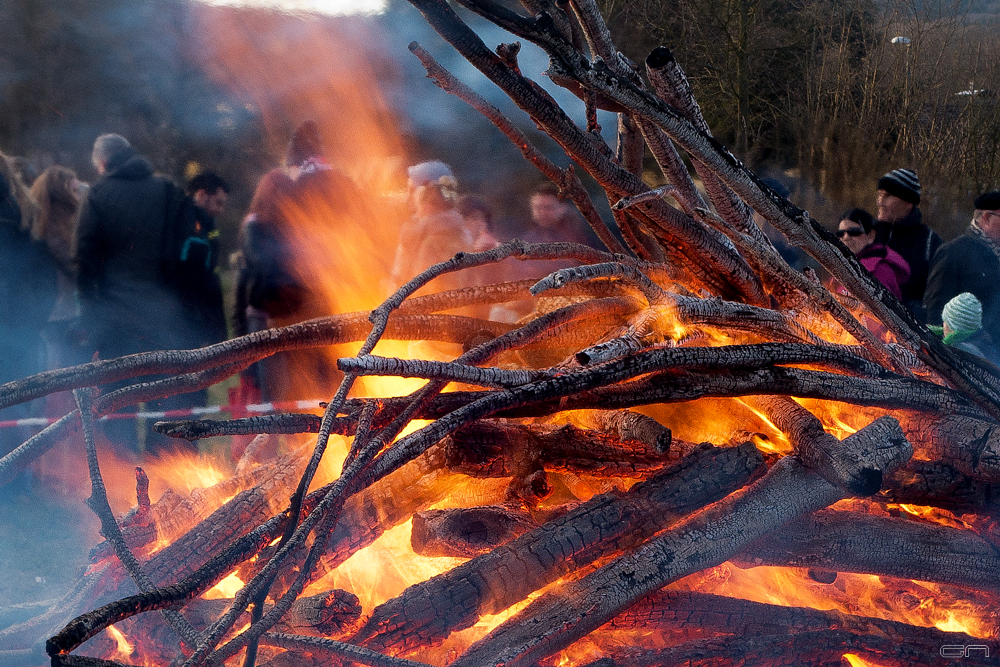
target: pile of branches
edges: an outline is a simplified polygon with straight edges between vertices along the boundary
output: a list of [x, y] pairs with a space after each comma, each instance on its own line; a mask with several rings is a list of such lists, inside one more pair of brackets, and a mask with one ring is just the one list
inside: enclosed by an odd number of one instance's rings
[[[975, 637], [857, 616], [774, 607], [702, 594], [659, 590], [673, 581], [727, 561], [811, 568], [818, 581], [849, 571], [935, 582], [993, 606], [1000, 589], [995, 483], [1000, 479], [1000, 377], [996, 368], [940, 343], [829, 232], [762, 183], [713, 138], [679, 64], [665, 47], [652, 51], [642, 69], [619, 53], [593, 0], [523, 0], [524, 15], [487, 0], [459, 0], [462, 5], [548, 53], [550, 78], [583, 98], [587, 121], [581, 127], [518, 68], [516, 42], [489, 49], [445, 0], [410, 0], [437, 32], [505, 93], [605, 190], [617, 231], [602, 220], [574, 171], [552, 164], [494, 107], [453, 77], [416, 43], [409, 45], [437, 84], [482, 112], [573, 200], [608, 250], [569, 244], [505, 243], [490, 251], [457, 255], [414, 278], [373, 311], [329, 317], [258, 333], [197, 350], [155, 352], [52, 371], [0, 386], [0, 407], [74, 388], [79, 408], [0, 460], [3, 484], [59, 440], [82, 432], [106, 547], [133, 580], [87, 596], [101, 605], [66, 622], [52, 609], [41, 627], [60, 625], [44, 645], [54, 665], [121, 665], [72, 653], [111, 624], [160, 610], [179, 638], [173, 660], [186, 666], [221, 664], [243, 651], [246, 666], [264, 655], [276, 665], [284, 652], [373, 665], [418, 665], [400, 655], [435, 645], [485, 614], [500, 612], [570, 572], [578, 577], [535, 600], [458, 657], [453, 665], [531, 665], [546, 660], [601, 626], [645, 625], [676, 633], [680, 643], [672, 650], [610, 651], [600, 664], [757, 664], [762, 656], [805, 664], [837, 664], [845, 651], [877, 657], [884, 664], [937, 664], [939, 645], [977, 645]], [[133, 532], [123, 531], [105, 499], [93, 434], [94, 418], [129, 405], [209, 386], [278, 351], [363, 341], [358, 355], [337, 362], [345, 378], [322, 415], [279, 415], [218, 422], [161, 423], [162, 432], [191, 439], [222, 435], [316, 433], [315, 445], [304, 459], [273, 463], [232, 500], [180, 538], [172, 555], [140, 559]], [[387, 529], [412, 517], [417, 548], [471, 558], [457, 569], [413, 587], [365, 616], [340, 593], [303, 606], [302, 590]], [[627, 409], [696, 399], [740, 396], [784, 434], [794, 450], [787, 456], [764, 456], [748, 443], [719, 448], [675, 441], [667, 428]], [[511, 259], [574, 261], [546, 278], [412, 296], [438, 276]], [[438, 497], [424, 481], [443, 471], [510, 480], [491, 507], [423, 513]], [[646, 479], [643, 484], [556, 510], [541, 503], [552, 490], [549, 476], [568, 471]], [[826, 508], [849, 495], [877, 505], [915, 503], [948, 509], [964, 519], [952, 527]], [[872, 422], [841, 441], [792, 396], [866, 406]], [[764, 220], [817, 260], [848, 294], [836, 293], [783, 261], [755, 220]], [[372, 356], [382, 339], [445, 341], [467, 350], [451, 363]], [[428, 384], [408, 396], [381, 399], [349, 398], [356, 379], [367, 374], [425, 378]], [[456, 309], [528, 298], [539, 298], [535, 313], [517, 326], [446, 313]], [[352, 444], [338, 480], [307, 493], [333, 434], [349, 436]], [[246, 584], [224, 608], [205, 611], [200, 595], [237, 568]], [[618, 113], [618, 143], [609, 147], [596, 124], [598, 108]], [[669, 185], [653, 189], [640, 178], [648, 150]], [[556, 428], [545, 420], [565, 411], [587, 411], [584, 425]], [[315, 609], [332, 606], [359, 622], [317, 621]], [[294, 631], [303, 615], [323, 628], [307, 636]], [[415, 418], [432, 421], [409, 435], [398, 436]], [[229, 529], [207, 548], [200, 540], [224, 526]], [[92, 389], [128, 380], [132, 383], [103, 394]], [[137, 515], [153, 514], [140, 492]], [[695, 187], [684, 153], [705, 189]], [[453, 381], [465, 390], [442, 392]]]

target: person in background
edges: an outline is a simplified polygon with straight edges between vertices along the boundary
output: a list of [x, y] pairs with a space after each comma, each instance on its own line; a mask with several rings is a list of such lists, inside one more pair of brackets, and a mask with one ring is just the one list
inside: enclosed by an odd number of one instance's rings
[[[43, 370], [43, 346], [40, 334], [55, 306], [57, 288], [57, 267], [43, 241], [36, 234], [40, 233], [36, 226], [37, 208], [6, 156], [0, 153], [0, 383], [22, 378]], [[0, 456], [8, 453], [26, 439], [27, 433], [21, 428], [0, 428]], [[22, 404], [0, 410], [0, 419], [18, 419], [28, 417], [37, 406]], [[18, 477], [26, 485], [30, 483], [30, 477], [26, 474]]]
[[942, 309], [942, 325], [927, 325], [931, 331], [942, 337], [944, 343], [961, 349], [996, 364], [997, 358], [995, 344], [989, 333], [982, 329], [983, 308], [981, 303], [971, 292], [963, 292], [950, 299]]
[[[473, 249], [476, 239], [458, 210], [458, 183], [450, 167], [441, 161], [433, 160], [408, 167], [408, 203], [412, 216], [402, 225], [390, 276], [391, 289], [395, 290], [434, 264], [448, 260], [459, 252], [467, 252]], [[462, 273], [450, 273], [434, 281], [435, 291], [462, 287]]]
[[[269, 327], [280, 327], [331, 314], [336, 310], [325, 287], [329, 263], [318, 262], [313, 248], [316, 232], [337, 234], [345, 215], [357, 215], [362, 196], [352, 181], [327, 161], [316, 121], [306, 120], [297, 127], [290, 140], [283, 165], [270, 170], [259, 181], [240, 232], [242, 259], [236, 294], [235, 333], [241, 335]], [[258, 392], [263, 401], [309, 400], [333, 386], [338, 373], [324, 349], [305, 349], [278, 353], [260, 362], [242, 376], [244, 397]]]
[[486, 200], [476, 195], [463, 195], [458, 199], [457, 209], [473, 239], [472, 251], [479, 252], [491, 249], [500, 243], [494, 231], [493, 224], [493, 210]]
[[940, 236], [924, 223], [919, 206], [922, 190], [918, 176], [913, 170], [900, 168], [886, 174], [880, 178], [877, 184], [877, 204], [876, 241], [898, 252], [910, 267], [910, 278], [902, 286], [902, 301], [920, 321], [927, 322], [927, 315], [922, 305], [931, 262], [935, 253], [942, 243]]
[[57, 267], [57, 300], [42, 334], [47, 350], [47, 369], [53, 369], [89, 362], [82, 345], [80, 326], [80, 311], [76, 286], [77, 263], [76, 254], [77, 233], [82, 200], [86, 199], [88, 187], [80, 181], [72, 169], [55, 165], [43, 171], [31, 186], [31, 194], [38, 206], [39, 212], [34, 224], [33, 235], [44, 242]]
[[[124, 137], [116, 134], [103, 134], [94, 141], [92, 162], [100, 177], [91, 187], [82, 208], [77, 237], [77, 286], [80, 298], [82, 324], [91, 350], [103, 359], [150, 351], [189, 347], [192, 339], [188, 314], [173, 271], [179, 259], [164, 240], [172, 237], [179, 224], [177, 213], [183, 208], [185, 196], [182, 190], [168, 179], [155, 175], [151, 163], [134, 149]], [[101, 421], [103, 431], [119, 451], [149, 451], [188, 446], [126, 420]], [[182, 409], [196, 406], [201, 396], [185, 394], [147, 403], [149, 410]]]
[[586, 245], [593, 245], [585, 223], [572, 202], [561, 197], [558, 186], [550, 182], [540, 183], [533, 191], [529, 201], [533, 226], [522, 236], [525, 241], [536, 243], [570, 242]]
[[185, 291], [184, 297], [187, 308], [195, 323], [196, 338], [191, 345], [199, 347], [223, 341], [228, 337], [221, 283], [217, 270], [219, 254], [219, 233], [215, 219], [224, 213], [230, 187], [227, 182], [214, 172], [208, 171], [197, 174], [188, 181], [185, 190], [195, 205], [194, 212], [196, 220], [193, 236], [185, 240], [185, 247], [192, 253], [198, 251], [205, 254], [199, 256], [198, 263], [202, 271], [192, 272], [190, 284]]
[[838, 227], [837, 236], [851, 251], [865, 268], [891, 293], [898, 299], [902, 298], [901, 286], [909, 278], [910, 270], [906, 261], [900, 254], [883, 244], [875, 242], [876, 234], [874, 227], [874, 220], [868, 212], [860, 208], [854, 208], [842, 214]]
[[971, 223], [965, 233], [941, 247], [935, 256], [930, 272], [924, 302], [931, 324], [940, 325], [945, 304], [958, 294], [965, 292], [973, 293], [982, 305], [983, 328], [993, 340], [1000, 341], [1000, 191], [982, 193], [973, 202], [974, 211]]

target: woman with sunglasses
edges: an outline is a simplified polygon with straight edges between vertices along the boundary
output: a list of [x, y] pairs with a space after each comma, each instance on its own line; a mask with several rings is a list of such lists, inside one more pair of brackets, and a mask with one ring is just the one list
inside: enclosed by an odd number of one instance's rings
[[865, 209], [855, 208], [842, 215], [838, 227], [837, 236], [857, 258], [864, 267], [869, 270], [880, 283], [899, 300], [902, 296], [901, 286], [910, 277], [910, 268], [907, 262], [899, 253], [883, 244], [875, 242], [876, 233], [872, 216]]

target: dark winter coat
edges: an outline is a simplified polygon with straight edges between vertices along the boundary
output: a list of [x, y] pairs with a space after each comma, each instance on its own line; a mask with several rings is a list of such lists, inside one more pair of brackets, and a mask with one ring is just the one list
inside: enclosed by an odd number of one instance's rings
[[871, 272], [882, 285], [898, 299], [902, 298], [901, 284], [905, 284], [910, 275], [910, 268], [906, 261], [900, 254], [884, 245], [877, 243], [872, 243], [865, 247], [857, 254], [857, 258], [866, 269]]
[[81, 316], [92, 347], [103, 359], [144, 351], [189, 347], [191, 342], [184, 327], [185, 313], [177, 292], [166, 280], [163, 271], [163, 251], [169, 199], [176, 196], [177, 187], [165, 179], [154, 176], [151, 164], [139, 154], [131, 153], [109, 164], [105, 175], [91, 188], [81, 214], [78, 236], [78, 285], [81, 301]]
[[995, 340], [1000, 341], [1000, 261], [983, 239], [971, 233], [966, 233], [941, 247], [935, 256], [928, 281], [924, 302], [929, 314], [929, 324], [941, 324], [943, 307], [950, 300], [962, 292], [970, 292], [979, 299], [983, 307], [983, 329]]
[[922, 308], [922, 302], [927, 283], [928, 274], [933, 256], [942, 243], [940, 236], [922, 222], [922, 215], [918, 207], [914, 207], [910, 214], [895, 223], [876, 222], [877, 237], [874, 242], [883, 244], [899, 253], [907, 263], [910, 269], [910, 278], [902, 286], [902, 301], [919, 315]]

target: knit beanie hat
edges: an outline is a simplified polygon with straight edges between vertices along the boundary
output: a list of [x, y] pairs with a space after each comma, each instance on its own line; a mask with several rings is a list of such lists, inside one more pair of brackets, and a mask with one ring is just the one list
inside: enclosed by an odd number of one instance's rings
[[[942, 318], [952, 331], [945, 336], [943, 342], [950, 345], [954, 345], [967, 339], [973, 335], [980, 329], [982, 321], [982, 306], [977, 297], [971, 293], [965, 291], [947, 302], [943, 309]], [[939, 335], [943, 335], [943, 327], [930, 326], [927, 327]]]
[[896, 169], [886, 174], [878, 180], [877, 189], [885, 191], [890, 194], [898, 197], [904, 201], [916, 205], [920, 204], [921, 194], [921, 186], [917, 174], [909, 169]]

